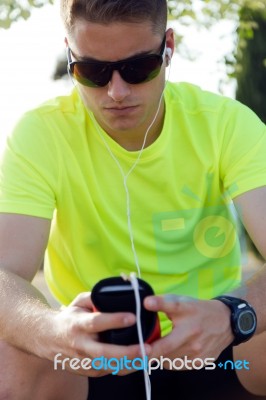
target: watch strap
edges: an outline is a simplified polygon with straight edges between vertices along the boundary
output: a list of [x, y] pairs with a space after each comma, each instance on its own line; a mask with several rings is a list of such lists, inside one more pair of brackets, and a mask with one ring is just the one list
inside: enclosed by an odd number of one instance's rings
[[[231, 324], [231, 328], [234, 335], [234, 340], [230, 345], [235, 346], [248, 340], [252, 337], [256, 329], [257, 321], [256, 314], [254, 310], [250, 304], [245, 300], [231, 296], [224, 295], [213, 298], [222, 302], [230, 309], [231, 313], [231, 318], [230, 320]], [[238, 323], [238, 319], [241, 313], [246, 310], [251, 313], [254, 319], [254, 324], [253, 329], [249, 332], [245, 333], [241, 331]]]

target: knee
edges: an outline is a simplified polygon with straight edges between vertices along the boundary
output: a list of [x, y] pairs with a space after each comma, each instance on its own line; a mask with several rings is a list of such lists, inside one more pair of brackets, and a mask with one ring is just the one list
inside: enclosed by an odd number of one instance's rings
[[86, 400], [88, 395], [88, 378], [86, 377], [73, 374], [67, 371], [55, 371], [53, 363], [47, 360], [43, 360], [32, 355], [26, 353], [11, 346], [5, 342], [0, 341], [0, 400], [26, 400], [30, 399], [47, 400]]
[[1, 356], [0, 361], [0, 375], [1, 379], [0, 388], [0, 400], [23, 400], [35, 397], [31, 396], [37, 384], [39, 374], [43, 371], [43, 366], [39, 359], [16, 348], [1, 340], [0, 343], [0, 352]]

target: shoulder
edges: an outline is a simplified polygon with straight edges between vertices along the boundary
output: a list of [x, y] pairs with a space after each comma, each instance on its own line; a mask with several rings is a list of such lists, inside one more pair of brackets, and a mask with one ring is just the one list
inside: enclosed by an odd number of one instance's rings
[[245, 130], [248, 128], [255, 127], [261, 131], [259, 132], [265, 131], [265, 125], [253, 111], [249, 108], [235, 99], [201, 89], [199, 86], [184, 82], [176, 83], [168, 82], [166, 87], [165, 94], [166, 108], [168, 112], [172, 110], [172, 114], [174, 118], [180, 118], [180, 116], [189, 116], [194, 123], [199, 123], [200, 120], [208, 121], [213, 127], [218, 127], [220, 132], [225, 130], [233, 132], [237, 128]]
[[9, 141], [19, 143], [27, 141], [28, 143], [38, 141], [40, 145], [42, 141], [57, 140], [68, 137], [74, 131], [77, 126], [82, 127], [82, 123], [86, 118], [84, 107], [82, 102], [77, 92], [74, 90], [68, 95], [56, 97], [47, 101], [28, 111], [22, 115], [15, 125], [14, 129], [9, 136]]
[[198, 86], [190, 83], [184, 82], [176, 83], [168, 82], [165, 90], [166, 96], [166, 100], [170, 105], [177, 104], [188, 112], [194, 113], [202, 111], [209, 111], [216, 112], [229, 110], [233, 112], [240, 109], [241, 110], [252, 111], [238, 101], [232, 98], [227, 97], [216, 93], [205, 90]]
[[31, 122], [36, 121], [41, 119], [42, 121], [52, 119], [59, 123], [69, 116], [76, 117], [83, 113], [83, 105], [81, 100], [76, 90], [73, 90], [70, 94], [53, 98], [46, 101], [25, 113], [18, 122], [18, 124], [29, 121]]

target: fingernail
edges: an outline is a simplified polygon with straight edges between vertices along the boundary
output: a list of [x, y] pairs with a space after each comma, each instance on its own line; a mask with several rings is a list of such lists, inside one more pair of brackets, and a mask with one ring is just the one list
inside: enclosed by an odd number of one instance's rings
[[147, 344], [145, 344], [145, 351], [147, 355], [149, 355], [151, 351], [151, 346]]
[[129, 315], [123, 318], [125, 319], [123, 320], [125, 325], [132, 325], [135, 321], [135, 317], [133, 315]]
[[156, 299], [154, 298], [148, 298], [146, 301], [147, 306], [152, 307], [156, 307], [157, 303]]

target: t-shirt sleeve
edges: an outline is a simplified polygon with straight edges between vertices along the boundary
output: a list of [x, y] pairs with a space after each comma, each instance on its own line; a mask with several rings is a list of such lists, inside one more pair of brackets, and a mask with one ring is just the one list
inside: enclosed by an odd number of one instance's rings
[[231, 198], [233, 198], [245, 192], [259, 187], [266, 186], [266, 126], [253, 111], [238, 102], [230, 102], [227, 105], [230, 109], [231, 118], [225, 118], [229, 111], [225, 109], [225, 117], [222, 123], [224, 135], [223, 135], [220, 158], [221, 162], [221, 177], [225, 190], [229, 193]]
[[41, 116], [33, 112], [29, 112], [23, 116], [16, 126], [11, 135], [7, 138], [6, 145], [2, 152], [0, 162], [0, 212], [5, 213], [12, 213], [28, 215], [51, 219], [56, 205], [56, 193], [58, 185], [59, 173], [58, 160], [56, 147], [51, 130], [46, 126], [45, 121]]

